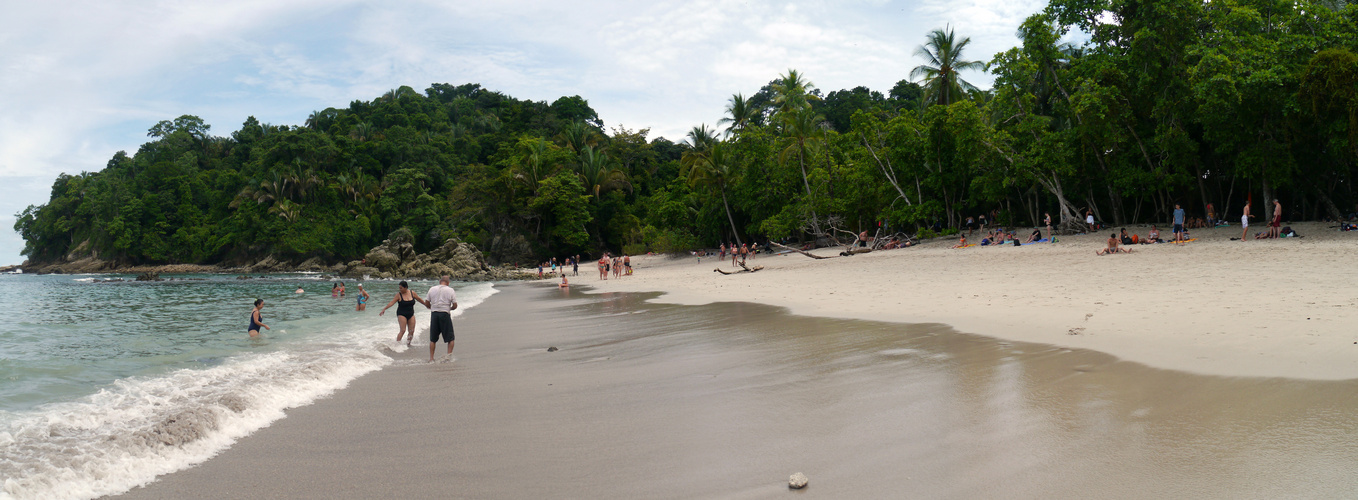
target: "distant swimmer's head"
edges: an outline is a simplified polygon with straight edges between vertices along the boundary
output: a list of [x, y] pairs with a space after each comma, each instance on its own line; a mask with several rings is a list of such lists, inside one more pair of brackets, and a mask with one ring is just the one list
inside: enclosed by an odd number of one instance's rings
[[409, 288], [408, 284], [406, 281], [402, 281], [397, 284], [401, 288], [399, 289], [405, 290]]
[[440, 277], [439, 283], [443, 285], [447, 285], [450, 284], [450, 278], [448, 275], [444, 275]]
[[256, 308], [261, 307], [264, 301], [261, 299], [257, 299], [254, 301], [254, 305]]

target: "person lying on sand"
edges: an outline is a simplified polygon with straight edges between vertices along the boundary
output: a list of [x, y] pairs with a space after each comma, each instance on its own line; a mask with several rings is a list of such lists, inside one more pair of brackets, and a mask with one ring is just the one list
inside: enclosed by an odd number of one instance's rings
[[1131, 250], [1127, 248], [1123, 248], [1119, 247], [1119, 240], [1116, 234], [1110, 234], [1107, 248], [1096, 251], [1096, 255], [1101, 255], [1112, 254], [1122, 252], [1127, 253], [1131, 253]]

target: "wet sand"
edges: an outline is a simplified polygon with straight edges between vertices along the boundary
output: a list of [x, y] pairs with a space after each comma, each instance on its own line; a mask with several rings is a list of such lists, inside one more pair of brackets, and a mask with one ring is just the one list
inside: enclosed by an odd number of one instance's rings
[[[744, 302], [686, 306], [645, 302], [657, 294], [590, 293], [524, 284], [510, 286], [459, 318], [457, 360], [446, 364], [424, 364], [425, 348], [397, 354], [398, 364], [359, 379], [332, 397], [299, 409], [196, 468], [170, 475], [124, 496], [132, 498], [382, 497], [545, 498], [763, 498], [794, 494], [825, 498], [1186, 498], [1348, 497], [1358, 490], [1358, 411], [1358, 382], [1222, 377], [1156, 369], [1093, 351], [1007, 341], [955, 332], [949, 327], [793, 316], [781, 308]], [[811, 477], [807, 490], [788, 492], [786, 478], [796, 471]]]

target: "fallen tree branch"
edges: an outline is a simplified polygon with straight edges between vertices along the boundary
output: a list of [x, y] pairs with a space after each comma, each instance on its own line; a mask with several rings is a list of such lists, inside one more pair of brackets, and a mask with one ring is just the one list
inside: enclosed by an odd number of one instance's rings
[[741, 263], [740, 266], [742, 270], [732, 272], [728, 272], [721, 269], [720, 268], [714, 269], [714, 271], [724, 275], [731, 275], [746, 272], [754, 273], [765, 268], [762, 266], [757, 266], [753, 268], [750, 268]]
[[818, 256], [811, 253], [774, 242], [771, 241], [770, 244], [784, 249], [799, 253], [808, 257], [815, 259], [827, 259], [832, 257]]

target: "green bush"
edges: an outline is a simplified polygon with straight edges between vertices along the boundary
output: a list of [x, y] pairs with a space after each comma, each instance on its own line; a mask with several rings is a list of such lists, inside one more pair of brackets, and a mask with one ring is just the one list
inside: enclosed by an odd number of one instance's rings
[[641, 255], [647, 253], [647, 245], [640, 243], [636, 244], [627, 244], [623, 245], [623, 251], [624, 255]]

